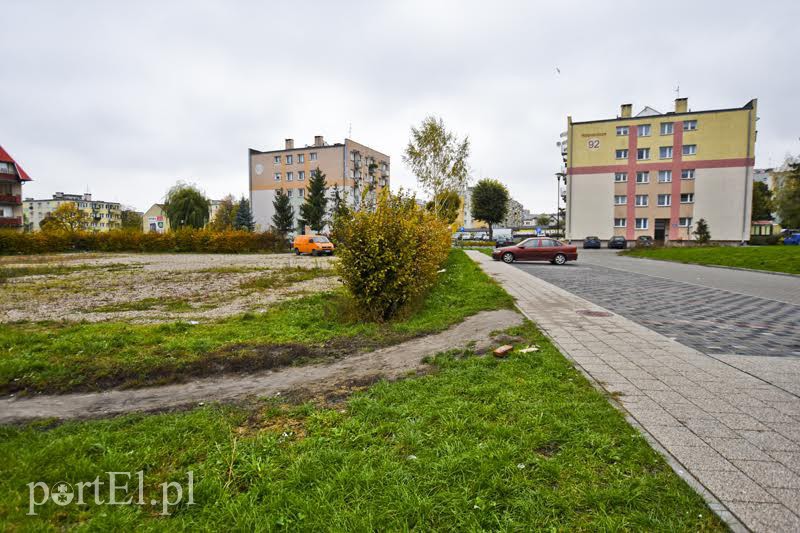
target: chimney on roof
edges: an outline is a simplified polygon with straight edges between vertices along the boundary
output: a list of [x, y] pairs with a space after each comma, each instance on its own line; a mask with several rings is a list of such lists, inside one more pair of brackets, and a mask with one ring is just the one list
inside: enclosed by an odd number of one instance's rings
[[314, 139], [314, 146], [324, 146], [324, 140], [323, 136], [319, 135], [316, 135]]
[[684, 113], [688, 112], [688, 98], [676, 98], [675, 101], [675, 113]]
[[632, 104], [622, 104], [620, 108], [620, 118], [630, 118], [632, 115]]
[[92, 197], [91, 193], [84, 193], [83, 196], [83, 200], [88, 202], [91, 201]]
[[294, 140], [290, 138], [286, 138], [288, 139], [285, 139], [285, 148], [286, 150], [293, 149], [294, 147]]

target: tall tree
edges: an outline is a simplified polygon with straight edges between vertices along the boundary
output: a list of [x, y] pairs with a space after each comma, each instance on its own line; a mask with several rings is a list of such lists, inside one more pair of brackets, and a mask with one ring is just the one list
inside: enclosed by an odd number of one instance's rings
[[800, 158], [796, 161], [787, 160], [786, 169], [780, 172], [777, 180], [778, 186], [775, 201], [777, 214], [780, 220], [781, 225], [785, 228], [796, 228], [800, 227]]
[[294, 219], [295, 213], [288, 196], [283, 189], [278, 189], [273, 202], [273, 207], [275, 212], [272, 218], [272, 222], [278, 233], [285, 237], [294, 227]]
[[332, 209], [332, 215], [334, 219], [349, 213], [350, 209], [347, 203], [346, 190], [342, 189], [339, 189], [338, 185], [334, 185], [332, 189], [333, 192], [332, 199], [333, 204]]
[[550, 224], [552, 219], [551, 219], [550, 215], [546, 214], [541, 214], [537, 216], [536, 221], [537, 226], [544, 227], [548, 227]]
[[403, 155], [403, 161], [411, 168], [423, 190], [431, 196], [434, 202], [433, 210], [436, 215], [440, 209], [436, 196], [446, 190], [465, 191], [469, 176], [469, 168], [467, 160], [469, 155], [469, 137], [459, 140], [455, 134], [447, 130], [441, 118], [428, 116], [423, 121], [419, 128], [411, 127], [411, 137]]
[[203, 193], [195, 185], [179, 182], [170, 189], [165, 200], [165, 211], [172, 229], [179, 229], [185, 227], [202, 228], [208, 223], [209, 215], [209, 202]]
[[695, 230], [693, 232], [697, 242], [701, 244], [706, 244], [710, 241], [711, 237], [709, 227], [705, 219], [703, 217], [697, 221]]
[[121, 212], [121, 228], [124, 230], [139, 231], [143, 231], [143, 215], [132, 208], [123, 208]]
[[437, 215], [441, 219], [451, 224], [457, 219], [462, 205], [462, 201], [460, 196], [457, 191], [449, 189], [439, 192], [434, 198], [427, 202], [426, 209]]
[[499, 181], [492, 179], [482, 179], [474, 186], [472, 194], [472, 212], [473, 218], [486, 222], [489, 226], [490, 240], [492, 237], [492, 225], [499, 223], [505, 219], [507, 213], [509, 198], [509, 193], [505, 186]]
[[233, 196], [229, 194], [221, 200], [214, 216], [210, 223], [210, 228], [215, 231], [223, 231], [232, 229], [236, 218], [237, 206], [236, 202]]
[[772, 192], [766, 184], [761, 182], [754, 182], [753, 185], [752, 208], [752, 213], [751, 220], [771, 220], [774, 209], [774, 205]]
[[234, 222], [234, 229], [253, 232], [255, 226], [249, 202], [246, 198], [242, 197], [238, 204], [236, 215]]
[[301, 219], [300, 223], [302, 227], [309, 226], [317, 233], [321, 232], [325, 224], [325, 217], [327, 205], [327, 198], [325, 193], [326, 185], [326, 177], [318, 167], [312, 173], [309, 180], [308, 193], [304, 202], [300, 208], [300, 213]]
[[64, 231], [73, 232], [87, 229], [90, 221], [87, 213], [77, 207], [76, 203], [68, 202], [60, 205], [40, 222], [40, 229], [43, 231]]

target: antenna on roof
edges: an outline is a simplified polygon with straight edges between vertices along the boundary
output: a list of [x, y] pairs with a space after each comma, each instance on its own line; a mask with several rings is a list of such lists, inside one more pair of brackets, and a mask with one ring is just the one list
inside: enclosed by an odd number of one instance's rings
[[675, 89], [676, 97], [676, 98], [680, 98], [680, 87], [679, 82]]
[[348, 138], [351, 139], [352, 139], [352, 124], [350, 121], [348, 128]]

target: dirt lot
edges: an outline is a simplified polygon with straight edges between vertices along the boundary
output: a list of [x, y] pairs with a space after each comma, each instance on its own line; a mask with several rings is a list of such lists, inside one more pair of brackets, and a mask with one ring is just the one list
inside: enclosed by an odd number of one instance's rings
[[248, 311], [258, 312], [277, 302], [311, 293], [331, 290], [340, 284], [331, 267], [336, 258], [281, 255], [191, 254], [62, 254], [64, 255], [5, 257], [0, 259], [0, 273], [6, 273], [0, 280], [0, 322], [61, 320], [94, 322], [109, 320], [121, 320], [139, 323], [153, 323], [180, 320], [204, 320], [221, 318]]

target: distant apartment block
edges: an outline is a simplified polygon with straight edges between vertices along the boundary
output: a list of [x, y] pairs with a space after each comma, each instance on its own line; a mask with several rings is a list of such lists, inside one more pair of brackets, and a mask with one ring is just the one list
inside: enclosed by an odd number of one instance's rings
[[295, 228], [300, 219], [300, 206], [304, 203], [311, 173], [318, 168], [325, 175], [330, 209], [334, 185], [350, 206], [358, 206], [362, 199], [362, 193], [366, 192], [365, 202], [373, 202], [377, 193], [385, 187], [389, 187], [390, 157], [374, 149], [346, 138], [343, 143], [327, 144], [322, 136], [316, 136], [313, 145], [296, 148], [293, 139], [286, 139], [284, 149], [265, 151], [249, 149], [249, 184], [251, 205], [256, 228], [260, 230], [267, 230], [273, 226], [272, 219], [274, 214], [273, 201], [278, 190], [283, 189], [289, 197], [295, 213]]
[[32, 180], [18, 163], [0, 146], [0, 229], [9, 228], [22, 231], [24, 220], [22, 201], [22, 183]]
[[87, 231], [104, 232], [121, 228], [121, 203], [93, 200], [91, 193], [79, 194], [66, 194], [62, 192], [57, 192], [49, 199], [40, 199], [26, 198], [23, 203], [23, 208], [31, 231], [38, 231], [43, 220], [61, 205], [71, 203], [87, 214]]
[[673, 112], [661, 113], [647, 106], [633, 117], [630, 103], [623, 105], [617, 118], [575, 122], [569, 116], [560, 146], [566, 163], [567, 185], [566, 237], [572, 240], [580, 240], [591, 234], [605, 240], [619, 234], [631, 241], [642, 235], [651, 236], [657, 241], [678, 243], [695, 239], [691, 232], [700, 218], [707, 220], [713, 241], [736, 243], [749, 240], [756, 130], [757, 104], [755, 98], [741, 108], [689, 111], [687, 98], [678, 98]]

